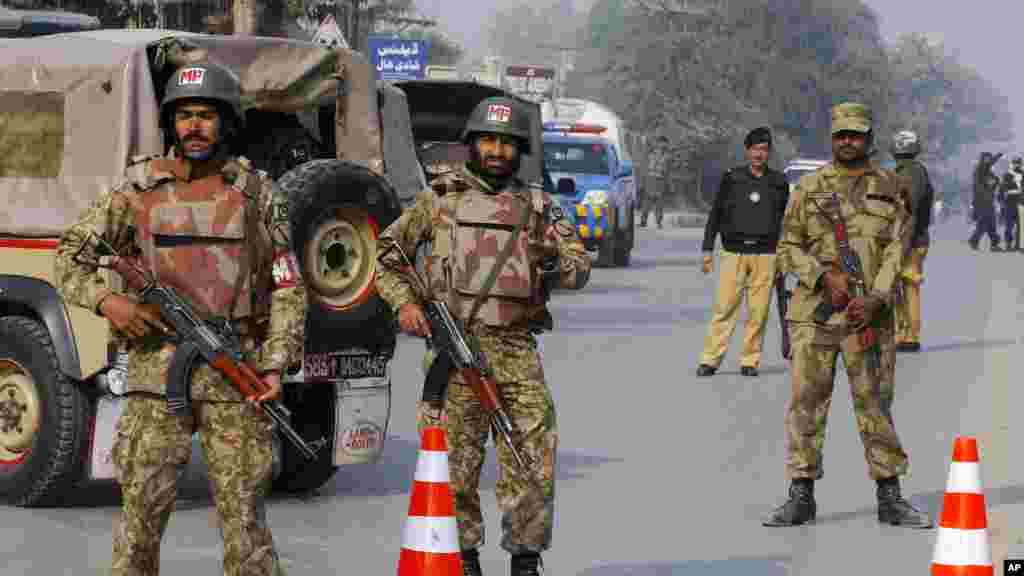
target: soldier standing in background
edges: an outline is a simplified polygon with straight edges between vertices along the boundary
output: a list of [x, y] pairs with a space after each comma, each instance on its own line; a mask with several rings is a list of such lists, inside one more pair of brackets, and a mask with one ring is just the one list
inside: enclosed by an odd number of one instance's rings
[[976, 222], [976, 228], [968, 241], [972, 249], [977, 250], [982, 235], [987, 234], [990, 240], [990, 249], [994, 252], [1001, 252], [999, 236], [996, 228], [995, 197], [1000, 181], [991, 169], [1003, 154], [993, 155], [988, 152], [983, 152], [973, 174], [973, 215]]
[[[463, 141], [470, 146], [470, 161], [432, 181], [432, 189], [419, 193], [416, 203], [383, 232], [379, 241], [376, 285], [381, 296], [396, 314], [403, 332], [428, 337], [430, 328], [419, 300], [426, 297], [445, 301], [470, 338], [475, 340], [494, 371], [498, 393], [521, 437], [515, 439], [526, 458], [538, 466], [526, 479], [505, 443], [495, 436], [499, 478], [495, 493], [503, 515], [501, 547], [511, 554], [511, 576], [534, 576], [540, 573], [541, 553], [550, 547], [554, 516], [555, 455], [558, 437], [553, 399], [546, 383], [537, 346], [538, 319], [548, 318], [543, 285], [551, 283], [566, 289], [582, 289], [588, 281], [591, 262], [574, 229], [548, 194], [536, 185], [527, 185], [516, 177], [521, 156], [530, 152], [530, 123], [528, 113], [514, 99], [490, 97], [476, 106], [463, 133]], [[484, 527], [478, 485], [491, 426], [474, 391], [458, 371], [452, 371], [443, 405], [421, 404], [418, 425], [444, 426], [450, 446], [449, 462], [465, 576], [481, 575], [478, 549], [484, 542]], [[417, 294], [398, 246], [409, 256], [422, 243], [429, 243], [425, 265], [429, 295]], [[506, 245], [514, 247], [500, 263]]]
[[[122, 493], [122, 513], [113, 530], [113, 576], [153, 575], [159, 572], [161, 540], [175, 503], [178, 481], [190, 458], [193, 432], [198, 431], [224, 540], [223, 571], [230, 576], [271, 576], [280, 573], [279, 561], [266, 519], [265, 500], [272, 478], [273, 421], [254, 404], [280, 396], [282, 370], [298, 361], [306, 310], [305, 292], [290, 246], [286, 196], [264, 174], [253, 171], [245, 158], [230, 157], [227, 143], [243, 124], [238, 80], [229, 69], [205, 62], [184, 67], [170, 77], [161, 107], [161, 125], [173, 146], [168, 156], [142, 158], [130, 166], [125, 181], [103, 196], [64, 235], [57, 249], [55, 275], [62, 298], [107, 318], [120, 339], [127, 341], [129, 354], [127, 387], [112, 455]], [[102, 250], [94, 237], [101, 237], [122, 255], [133, 258], [207, 317], [226, 317], [239, 332], [246, 358], [271, 390], [249, 404], [224, 376], [206, 363], [198, 364], [191, 375], [191, 411], [172, 411], [167, 404], [167, 374], [175, 345], [165, 336], [168, 329], [158, 314], [140, 306], [136, 295], [115, 293], [96, 269]], [[270, 275], [279, 266], [290, 273]]]
[[741, 373], [746, 376], [757, 376], [770, 304], [771, 292], [776, 273], [776, 250], [789, 193], [785, 175], [766, 166], [772, 143], [770, 130], [764, 126], [751, 131], [746, 137], [744, 143], [749, 164], [731, 169], [724, 174], [706, 225], [703, 243], [703, 272], [708, 275], [712, 269], [712, 254], [717, 236], [721, 233], [723, 248], [721, 253], [718, 289], [704, 346], [697, 372], [697, 376], [710, 376], [717, 372], [734, 331], [745, 291], [748, 311], [741, 362]]
[[665, 135], [659, 135], [652, 149], [648, 153], [648, 170], [647, 181], [644, 187], [644, 206], [642, 215], [641, 226], [646, 228], [649, 213], [654, 210], [658, 229], [663, 228], [664, 204], [668, 180], [669, 140]]
[[[1024, 227], [1024, 223], [1019, 213], [1023, 207], [1021, 202], [1024, 191], [1024, 184], [1021, 179], [1024, 175], [1024, 168], [1021, 157], [1015, 157], [1012, 161], [1009, 169], [1004, 176], [1002, 184], [1002, 191], [1005, 196], [1006, 242], [1006, 250], [1021, 251], [1021, 227]], [[1009, 238], [1013, 238], [1012, 244]]]
[[[791, 480], [788, 500], [762, 521], [764, 526], [793, 526], [815, 521], [814, 482], [823, 477], [822, 448], [835, 377], [838, 354], [842, 353], [854, 401], [855, 414], [870, 475], [877, 482], [878, 520], [886, 524], [930, 528], [931, 520], [901, 497], [898, 477], [908, 471], [908, 459], [896, 433], [891, 411], [894, 392], [895, 350], [891, 307], [895, 286], [911, 231], [910, 196], [905, 180], [869, 160], [873, 137], [871, 111], [861, 104], [846, 103], [833, 107], [831, 132], [834, 161], [819, 170], [800, 179], [784, 216], [779, 252], [780, 267], [799, 278], [788, 311], [792, 348], [792, 395], [785, 419], [788, 441], [787, 473]], [[854, 278], [838, 268], [840, 249], [836, 224], [845, 223], [849, 249], [860, 258], [863, 277]], [[825, 301], [836, 311], [825, 324], [817, 324], [814, 310]], [[878, 347], [862, 342], [864, 326], [873, 326]], [[862, 296], [851, 299], [848, 287], [855, 282], [863, 287]], [[877, 354], [878, 366], [870, 367], [868, 354]]]
[[895, 308], [896, 322], [896, 346], [898, 351], [915, 352], [920, 351], [921, 309], [921, 285], [924, 279], [923, 264], [928, 252], [930, 241], [929, 231], [934, 199], [934, 191], [926, 167], [916, 159], [921, 151], [918, 135], [911, 131], [901, 131], [894, 135], [891, 151], [897, 162], [895, 172], [907, 179], [911, 186], [912, 206], [912, 228], [910, 240], [909, 254], [905, 256], [900, 278], [899, 293]]

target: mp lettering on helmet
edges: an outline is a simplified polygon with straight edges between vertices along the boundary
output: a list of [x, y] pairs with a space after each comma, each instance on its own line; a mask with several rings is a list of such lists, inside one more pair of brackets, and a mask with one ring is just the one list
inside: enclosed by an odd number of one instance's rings
[[193, 85], [202, 85], [205, 74], [205, 69], [201, 68], [187, 68], [180, 71], [178, 77], [178, 86]]
[[489, 122], [508, 123], [511, 117], [511, 109], [509, 106], [500, 104], [492, 104], [488, 106], [487, 113], [487, 119]]

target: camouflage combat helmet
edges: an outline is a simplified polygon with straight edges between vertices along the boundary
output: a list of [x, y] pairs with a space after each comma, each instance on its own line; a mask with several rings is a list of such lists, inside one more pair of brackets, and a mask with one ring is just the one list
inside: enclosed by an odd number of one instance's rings
[[891, 153], [895, 156], [915, 156], [919, 154], [921, 150], [920, 142], [918, 136], [915, 132], [908, 130], [904, 130], [896, 133], [893, 137], [891, 145]]
[[503, 134], [518, 137], [521, 141], [521, 153], [530, 154], [530, 118], [528, 112], [518, 101], [505, 97], [491, 97], [480, 102], [473, 110], [462, 133], [461, 141], [468, 144], [472, 135], [481, 132]]
[[179, 101], [189, 99], [200, 99], [213, 100], [222, 104], [221, 108], [227, 108], [234, 117], [230, 119], [225, 118], [229, 133], [233, 129], [241, 129], [244, 125], [244, 115], [241, 105], [241, 88], [239, 79], [232, 71], [221, 65], [209, 62], [202, 62], [183, 66], [175, 71], [167, 83], [161, 106], [161, 124], [165, 129], [171, 126], [171, 115], [173, 111], [173, 104]]

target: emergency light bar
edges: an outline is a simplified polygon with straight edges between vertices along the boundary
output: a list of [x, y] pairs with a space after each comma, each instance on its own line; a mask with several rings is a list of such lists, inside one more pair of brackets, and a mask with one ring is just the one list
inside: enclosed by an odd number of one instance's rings
[[543, 130], [547, 132], [578, 133], [601, 134], [608, 129], [603, 126], [591, 124], [560, 122], [547, 122], [543, 124]]

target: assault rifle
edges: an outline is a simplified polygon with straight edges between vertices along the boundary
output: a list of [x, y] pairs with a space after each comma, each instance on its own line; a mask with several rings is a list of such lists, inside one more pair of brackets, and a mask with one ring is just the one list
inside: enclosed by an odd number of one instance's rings
[[[187, 413], [192, 370], [197, 362], [201, 359], [220, 372], [247, 398], [259, 397], [270, 389], [250, 366], [244, 361], [240, 343], [234, 330], [226, 319], [219, 322], [204, 321], [172, 288], [159, 283], [134, 262], [121, 256], [100, 236], [98, 240], [113, 256], [112, 263], [104, 266], [115, 270], [131, 288], [138, 292], [143, 305], [158, 311], [161, 318], [173, 327], [176, 348], [171, 361], [167, 390], [169, 409], [178, 414]], [[325, 437], [310, 443], [305, 441], [289, 423], [290, 411], [277, 401], [259, 403], [262, 409], [277, 425], [286, 438], [310, 461], [315, 460], [319, 451], [327, 442]]]
[[[431, 336], [427, 338], [427, 344], [435, 353], [424, 387], [422, 400], [426, 402], [439, 403], [443, 401], [451, 370], [456, 369], [475, 392], [481, 407], [487, 415], [493, 428], [502, 437], [523, 473], [528, 476], [530, 472], [529, 463], [514, 442], [515, 429], [499, 397], [492, 370], [485, 357], [472, 339], [467, 338], [459, 322], [452, 315], [446, 303], [435, 299], [429, 299], [424, 302], [425, 315], [430, 326]], [[413, 264], [397, 242], [393, 245], [411, 269], [410, 274], [415, 279], [423, 295], [427, 294], [426, 285], [418, 275]]]
[[[858, 255], [849, 245], [845, 223], [837, 206], [835, 213], [829, 215], [834, 224], [834, 233], [838, 248], [839, 255], [838, 270], [850, 276], [849, 291], [850, 300], [866, 296], [867, 291], [862, 264]], [[868, 325], [864, 327], [860, 335], [861, 341], [865, 348], [867, 367], [871, 373], [876, 374], [880, 366], [880, 351], [875, 333], [882, 311], [879, 311]], [[825, 324], [833, 314], [842, 311], [845, 307], [833, 307], [830, 296], [826, 294], [824, 298], [817, 306], [814, 311], [815, 321], [820, 324]], [[834, 193], [832, 201], [837, 202], [837, 198]]]

